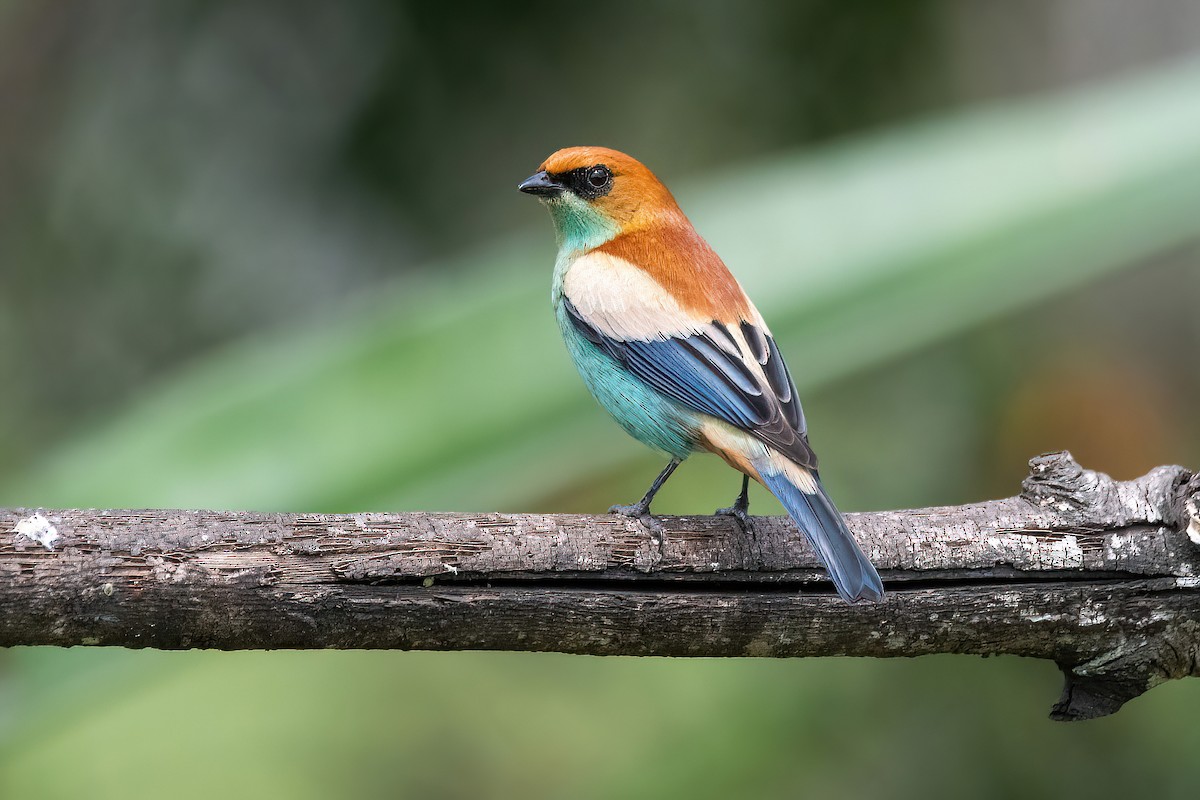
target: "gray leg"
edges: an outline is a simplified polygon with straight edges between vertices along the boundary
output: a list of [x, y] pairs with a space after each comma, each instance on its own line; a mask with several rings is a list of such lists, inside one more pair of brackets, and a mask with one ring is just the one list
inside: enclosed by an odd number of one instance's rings
[[714, 515], [725, 516], [730, 516], [736, 519], [745, 533], [753, 533], [751, 520], [748, 511], [749, 506], [748, 491], [749, 477], [744, 474], [741, 491], [732, 506], [718, 509], [714, 513]]
[[661, 546], [662, 524], [650, 514], [650, 504], [655, 496], [682, 461], [673, 458], [655, 479], [643, 498], [637, 503], [630, 505], [614, 505], [609, 509], [609, 513], [619, 514], [638, 519], [650, 529], [659, 535]]

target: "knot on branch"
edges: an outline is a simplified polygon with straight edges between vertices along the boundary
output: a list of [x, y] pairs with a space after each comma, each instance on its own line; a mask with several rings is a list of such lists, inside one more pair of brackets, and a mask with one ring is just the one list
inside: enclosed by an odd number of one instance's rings
[[[1057, 519], [1056, 526], [1068, 529], [1103, 520], [1109, 529], [1141, 525], [1167, 525], [1177, 529], [1196, 528], [1193, 540], [1200, 544], [1200, 522], [1195, 512], [1200, 508], [1200, 484], [1195, 485], [1196, 492], [1189, 493], [1186, 487], [1196, 480], [1190, 472], [1178, 466], [1157, 467], [1134, 481], [1120, 482], [1103, 473], [1085, 469], [1079, 465], [1067, 450], [1035, 456], [1029, 462], [1030, 474], [1022, 483], [1022, 497], [1028, 502], [1051, 513]], [[1186, 510], [1190, 502], [1192, 511]]]
[[1061, 512], [1086, 508], [1111, 491], [1115, 482], [1107, 475], [1082, 468], [1068, 451], [1058, 451], [1037, 456], [1029, 460], [1030, 474], [1022, 481], [1023, 496], [1030, 502], [1038, 506], [1052, 507]]
[[1180, 489], [1177, 494], [1178, 501], [1174, 509], [1177, 526], [1185, 530], [1190, 540], [1195, 544], [1200, 545], [1200, 473], [1190, 475], [1189, 479], [1181, 481]]

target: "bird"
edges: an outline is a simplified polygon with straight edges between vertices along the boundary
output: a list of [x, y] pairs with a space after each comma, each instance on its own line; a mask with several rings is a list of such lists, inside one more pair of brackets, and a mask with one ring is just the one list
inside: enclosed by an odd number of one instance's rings
[[552, 306], [567, 350], [590, 392], [628, 434], [671, 459], [638, 503], [613, 506], [610, 511], [639, 519], [652, 530], [662, 531], [649, 509], [656, 494], [682, 461], [696, 452], [714, 453], [742, 474], [742, 489], [732, 506], [717, 511], [736, 518], [745, 532], [750, 530], [748, 490], [751, 478], [775, 494], [823, 563], [840, 597], [848, 603], [883, 601], [884, 591], [880, 576], [855, 539], [821, 482], [805, 419], [791, 374], [765, 321], [722, 260], [694, 228], [666, 186], [643, 163], [617, 150], [584, 145], [552, 153], [517, 189], [538, 198], [552, 216], [558, 246], [552, 281]]

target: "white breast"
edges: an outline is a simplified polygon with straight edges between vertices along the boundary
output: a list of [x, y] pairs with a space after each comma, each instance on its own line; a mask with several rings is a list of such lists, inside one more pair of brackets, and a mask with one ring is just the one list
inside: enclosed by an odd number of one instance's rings
[[670, 336], [687, 336], [703, 330], [710, 322], [688, 312], [656, 281], [641, 269], [623, 259], [602, 253], [591, 253], [575, 260], [566, 271], [563, 280], [563, 293], [586, 320], [608, 336], [625, 341], [661, 339]]

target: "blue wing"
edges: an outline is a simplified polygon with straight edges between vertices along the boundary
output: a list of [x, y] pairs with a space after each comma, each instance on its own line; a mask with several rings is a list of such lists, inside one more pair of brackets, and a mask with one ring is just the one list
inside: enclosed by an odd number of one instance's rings
[[[816, 470], [817, 460], [807, 440], [805, 420], [790, 374], [772, 338], [750, 323], [741, 323], [741, 331], [752, 353], [745, 354], [724, 325], [714, 321], [707, 331], [686, 336], [646, 341], [627, 341], [609, 337], [582, 317], [570, 301], [563, 298], [568, 318], [583, 337], [594, 344], [629, 372], [663, 395], [691, 409], [715, 417], [751, 434], [783, 453], [801, 466]], [[750, 369], [745, 360], [747, 354], [762, 365], [766, 380]]]

